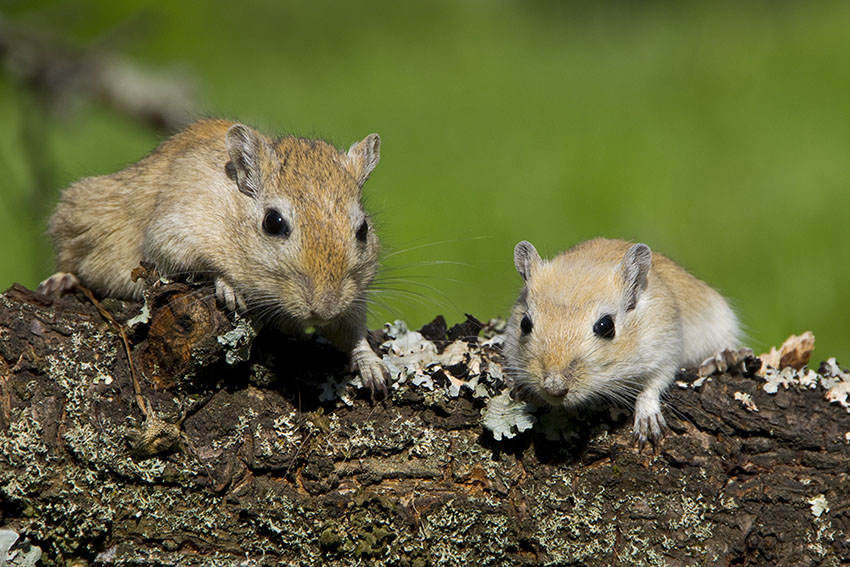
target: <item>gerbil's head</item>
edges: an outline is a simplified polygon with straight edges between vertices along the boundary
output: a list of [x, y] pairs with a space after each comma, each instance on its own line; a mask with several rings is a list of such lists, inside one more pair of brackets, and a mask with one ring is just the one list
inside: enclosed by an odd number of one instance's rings
[[273, 140], [242, 124], [235, 124], [227, 130], [225, 142], [229, 160], [225, 170], [238, 191], [239, 215], [247, 217], [235, 239], [242, 253], [227, 273], [249, 305], [261, 313], [303, 325], [322, 325], [354, 313], [353, 307], [365, 308], [365, 293], [377, 270], [379, 242], [361, 202], [362, 187], [379, 161], [380, 136], [372, 134], [346, 151], [341, 151], [323, 141], [289, 137]]
[[629, 402], [641, 389], [639, 381], [652, 365], [652, 352], [646, 358], [641, 351], [658, 340], [652, 338], [656, 326], [644, 323], [657, 300], [647, 286], [658, 285], [651, 277], [652, 254], [647, 245], [597, 239], [584, 243], [549, 261], [543, 261], [531, 243], [524, 241], [517, 244], [514, 253], [515, 265], [526, 284], [513, 310], [506, 334], [506, 352], [514, 386], [520, 395], [529, 395], [550, 405], [577, 406], [601, 398], [616, 402]]

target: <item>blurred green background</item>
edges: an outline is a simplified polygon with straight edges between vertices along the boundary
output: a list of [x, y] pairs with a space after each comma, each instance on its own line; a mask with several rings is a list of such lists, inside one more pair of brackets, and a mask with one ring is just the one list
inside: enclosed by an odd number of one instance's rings
[[[598, 3], [524, 1], [330, 2], [187, 1], [167, 3], [77, 0], [64, 2], [0, 2], [6, 28], [34, 33], [55, 43], [114, 53], [143, 66], [195, 78], [199, 115], [220, 115], [245, 121], [266, 131], [324, 138], [344, 147], [374, 131], [382, 134], [382, 161], [364, 190], [384, 243], [387, 284], [401, 291], [378, 298], [390, 308], [373, 310], [371, 325], [401, 317], [416, 327], [441, 312], [453, 323], [469, 312], [483, 319], [507, 313], [521, 285], [512, 263], [512, 248], [518, 240], [530, 239], [545, 257], [598, 234], [643, 241], [680, 262], [731, 298], [757, 351], [810, 328], [817, 335], [816, 361], [833, 355], [850, 360], [850, 235], [850, 2]], [[11, 73], [8, 60], [0, 79], [0, 247], [0, 288], [17, 281], [31, 287], [51, 272], [52, 253], [44, 235], [46, 219], [60, 189], [81, 176], [115, 171], [149, 153], [165, 134], [91, 99], [48, 104]]]

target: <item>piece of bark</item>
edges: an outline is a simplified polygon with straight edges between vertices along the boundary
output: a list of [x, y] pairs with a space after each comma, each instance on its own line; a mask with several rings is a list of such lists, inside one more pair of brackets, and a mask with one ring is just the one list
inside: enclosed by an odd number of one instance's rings
[[769, 368], [778, 369], [790, 367], [796, 369], [800, 369], [806, 366], [814, 349], [815, 337], [811, 331], [807, 331], [798, 336], [794, 334], [786, 340], [779, 348], [772, 347], [768, 353], [759, 355], [763, 363], [759, 373], [763, 377]]
[[[345, 357], [319, 339], [291, 339], [263, 329], [246, 350], [252, 329], [220, 312], [203, 291], [165, 286], [149, 290], [150, 322], [139, 322], [129, 334], [141, 376], [142, 393], [154, 414], [177, 428], [181, 438], [171, 451], [144, 458], [134, 456], [128, 439], [146, 423], [138, 406], [120, 334], [78, 293], [52, 300], [15, 285], [0, 297], [0, 524], [43, 548], [42, 565], [58, 565], [75, 558], [96, 565], [761, 565], [839, 565], [850, 561], [850, 415], [843, 406], [826, 402], [823, 387], [790, 386], [768, 394], [761, 378], [723, 374], [700, 380], [701, 387], [673, 387], [665, 411], [672, 428], [657, 454], [640, 453], [630, 444], [630, 415], [605, 411], [569, 420], [568, 438], [552, 442], [536, 429], [498, 443], [480, 424], [481, 411], [502, 382], [498, 341], [470, 340], [468, 328], [458, 346], [446, 337], [427, 337], [447, 341], [430, 368], [413, 373], [391, 391], [391, 400], [376, 403], [337, 384], [348, 377]], [[137, 316], [139, 304], [102, 301], [119, 323]], [[539, 414], [542, 423], [560, 419], [556, 414]], [[420, 363], [413, 352], [406, 358], [411, 368]], [[429, 327], [429, 333], [442, 334], [445, 324]], [[156, 321], [183, 321], [158, 328]]]

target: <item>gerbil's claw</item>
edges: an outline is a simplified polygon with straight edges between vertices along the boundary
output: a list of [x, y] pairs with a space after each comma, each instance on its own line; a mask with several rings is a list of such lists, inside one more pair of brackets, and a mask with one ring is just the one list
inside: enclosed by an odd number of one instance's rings
[[36, 291], [45, 295], [51, 295], [55, 294], [59, 295], [73, 290], [80, 284], [79, 280], [72, 273], [64, 272], [57, 272], [41, 282]]
[[661, 440], [667, 433], [668, 427], [663, 416], [660, 411], [658, 411], [642, 415], [641, 412], [636, 411], [635, 420], [632, 432], [632, 436], [633, 442], [637, 444], [639, 452], [642, 452], [648, 443], [652, 444], [656, 453], [658, 452]]
[[[382, 362], [376, 356], [376, 363], [367, 365], [359, 364], [358, 369], [364, 384], [371, 392], [373, 398], [377, 397], [381, 399], [387, 398], [389, 394], [387, 385], [388, 379], [388, 373]], [[379, 392], [381, 394], [376, 396]]]
[[732, 370], [736, 370], [742, 372], [745, 359], [753, 356], [753, 351], [748, 348], [727, 348], [704, 360], [700, 365], [698, 369], [698, 377], [706, 377], [718, 373], [723, 373]]
[[370, 390], [373, 398], [380, 391], [380, 398], [386, 398], [388, 394], [389, 373], [386, 367], [381, 360], [371, 349], [366, 342], [365, 347], [357, 347], [352, 353], [352, 366], [356, 368], [360, 375], [364, 386]]
[[217, 278], [215, 281], [216, 298], [230, 311], [246, 311], [246, 306], [244, 301], [240, 294], [237, 293], [231, 285], [221, 278]]

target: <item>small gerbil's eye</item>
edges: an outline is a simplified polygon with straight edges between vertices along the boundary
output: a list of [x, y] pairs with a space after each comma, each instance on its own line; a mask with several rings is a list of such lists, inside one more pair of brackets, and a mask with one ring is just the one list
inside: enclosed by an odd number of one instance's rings
[[593, 332], [601, 338], [608, 339], [613, 339], [615, 335], [615, 327], [613, 319], [610, 315], [604, 315], [593, 325]]
[[528, 335], [532, 331], [533, 327], [533, 322], [527, 314], [523, 316], [520, 322], [520, 327], [523, 335]]
[[356, 239], [361, 242], [366, 242], [367, 239], [369, 226], [366, 220], [363, 221], [358, 228], [355, 235]]
[[286, 237], [291, 233], [291, 229], [286, 221], [282, 216], [280, 212], [275, 209], [268, 209], [265, 214], [262, 225], [264, 231], [270, 235]]

